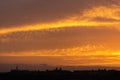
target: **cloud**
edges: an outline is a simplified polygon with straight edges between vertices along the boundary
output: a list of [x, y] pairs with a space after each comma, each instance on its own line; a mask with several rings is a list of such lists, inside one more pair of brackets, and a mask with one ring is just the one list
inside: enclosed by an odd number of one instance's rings
[[70, 28], [62, 28], [46, 30], [35, 31], [23, 32], [12, 33], [10, 34], [0, 35], [0, 53], [22, 52], [30, 51], [49, 50], [63, 49], [67, 49], [75, 47], [82, 47], [88, 45], [95, 46], [93, 45], [98, 46], [100, 45], [106, 48], [107, 49], [114, 50], [114, 49], [118, 50], [120, 45], [119, 42], [120, 38], [119, 37], [120, 33], [119, 30], [111, 28], [102, 28], [102, 27], [98, 29], [99, 28], [93, 27], [72, 27]]
[[104, 22], [120, 22], [119, 20], [109, 18], [97, 17], [93, 19], [93, 21]]
[[[41, 18], [42, 21], [42, 22], [38, 20], [34, 17], [32, 17], [36, 19], [28, 19], [27, 21], [32, 20], [32, 22], [25, 22], [21, 24], [16, 23], [16, 21], [23, 18], [24, 17], [20, 17], [14, 21], [13, 22], [16, 25], [14, 25], [10, 27], [10, 24], [7, 28], [7, 26], [3, 27], [2, 26], [1, 24], [1, 29], [0, 34], [6, 34], [14, 32], [29, 31], [33, 31], [47, 29], [59, 28], [68, 27], [72, 27], [76, 26], [81, 27], [81, 26], [88, 27], [94, 26], [96, 27], [100, 27], [102, 26], [111, 28], [112, 27], [119, 29], [120, 29], [118, 26], [120, 25], [120, 18], [119, 11], [120, 13], [120, 8], [119, 6], [114, 4], [113, 6], [113, 4], [109, 5], [105, 5], [104, 1], [98, 4], [97, 5], [94, 1], [90, 1], [90, 3], [91, 7], [90, 7], [83, 5], [81, 6], [77, 8], [79, 9], [75, 8], [76, 11], [76, 9], [78, 10], [77, 12], [72, 10], [68, 10], [70, 9], [64, 11], [64, 9], [65, 8], [59, 9], [57, 9], [61, 11], [60, 12], [58, 11], [61, 16], [65, 16], [64, 17], [60, 17], [56, 12], [52, 13], [46, 12], [50, 14], [45, 14], [41, 16], [42, 15], [40, 13], [41, 13], [45, 11], [44, 10], [40, 12], [35, 12], [37, 13], [35, 14], [32, 13], [28, 13], [28, 14], [24, 16], [26, 17], [28, 16], [30, 18], [29, 15], [32, 16], [36, 16], [38, 17], [36, 18]], [[11, 22], [14, 17], [13, 15], [13, 18], [9, 18], [9, 19], [11, 19], [12, 20], [9, 20], [10, 23], [13, 23]], [[89, 3], [80, 0], [82, 2], [84, 2], [84, 4], [88, 4]], [[42, 18], [49, 19], [49, 21], [46, 21], [43, 19]], [[2, 19], [2, 18], [1, 19], [1, 23], [5, 18]], [[108, 1], [109, 4], [110, 4], [111, 1]], [[55, 16], [59, 17], [61, 18], [56, 18]], [[51, 18], [48, 16], [52, 16], [52, 18]], [[37, 16], [36, 14], [38, 14], [40, 15]], [[1, 17], [5, 17], [6, 16], [1, 16]], [[6, 22], [5, 23], [5, 25], [8, 23]], [[68, 11], [68, 13], [66, 12], [65, 11]], [[65, 0], [66, 5], [67, 4]], [[82, 6], [83, 6], [85, 7], [83, 8]], [[18, 16], [20, 15], [18, 14], [17, 14]], [[87, 1], [89, 2], [89, 0]], [[104, 6], [103, 4], [104, 2]], [[68, 6], [67, 8], [69, 8]], [[39, 11], [38, 9], [37, 11]], [[18, 10], [17, 12], [19, 12]], [[51, 10], [50, 12], [52, 12]], [[23, 19], [22, 21], [24, 21]], [[21, 22], [20, 20], [19, 22]], [[62, 14], [63, 13], [65, 14]], [[7, 19], [8, 19], [8, 18], [6, 18]], [[5, 22], [6, 20], [7, 21], [6, 19]]]
[[[101, 21], [99, 22], [106, 21], [107, 19], [107, 23], [109, 21], [110, 23], [111, 20], [118, 21], [120, 20], [120, 16], [118, 14], [120, 11], [119, 6], [113, 5], [114, 6], [106, 7], [105, 6], [93, 7], [92, 9], [85, 11], [84, 12], [83, 18], [85, 18], [89, 20], [94, 19], [96, 21]], [[109, 19], [110, 20], [108, 20], [108, 19]]]
[[113, 1], [109, 0], [86, 0], [88, 1], [80, 0], [73, 0], [75, 1], [71, 0], [10, 0], [12, 1], [7, 0], [3, 1], [4, 0], [0, 0], [0, 9], [1, 13], [0, 18], [0, 28], [17, 27], [19, 27], [25, 25], [30, 25], [47, 22], [52, 22], [60, 20], [73, 15], [77, 14], [82, 15], [83, 11], [91, 8], [92, 7], [103, 6], [107, 6], [107, 7], [112, 5], [113, 3], [114, 5]]

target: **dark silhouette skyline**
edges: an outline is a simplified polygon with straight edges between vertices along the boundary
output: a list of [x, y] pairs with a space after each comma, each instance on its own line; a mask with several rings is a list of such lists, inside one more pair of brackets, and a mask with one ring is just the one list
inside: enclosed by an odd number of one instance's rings
[[58, 65], [54, 66], [56, 65], [42, 64], [0, 64], [0, 72], [8, 72], [12, 69], [16, 69], [16, 65], [19, 69], [20, 70], [24, 70], [37, 71], [35, 70], [45, 71], [46, 69], [51, 70], [55, 69], [56, 67], [60, 67], [65, 70], [71, 70], [69, 71], [78, 70], [92, 70], [105, 69], [109, 70], [113, 69], [116, 70], [120, 70], [120, 67], [105, 66], [66, 66]]
[[37, 71], [21, 70], [20, 71], [18, 66], [16, 66], [16, 69], [14, 69], [9, 72], [0, 73], [0, 80], [119, 80], [120, 78], [120, 71], [116, 70], [108, 70], [104, 69], [92, 70], [73, 70], [75, 71], [64, 70], [60, 67], [58, 67], [52, 70], [40, 71], [39, 70]]

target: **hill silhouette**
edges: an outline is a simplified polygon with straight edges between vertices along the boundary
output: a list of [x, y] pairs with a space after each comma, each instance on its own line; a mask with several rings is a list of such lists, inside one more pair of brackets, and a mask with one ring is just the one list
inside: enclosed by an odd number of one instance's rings
[[57, 68], [53, 70], [39, 71], [35, 71], [23, 70], [19, 70], [16, 66], [16, 69], [14, 70], [12, 70], [9, 72], [0, 73], [0, 80], [120, 80], [120, 71], [114, 70], [105, 70], [107, 69], [99, 70], [76, 70], [72, 71], [66, 70], [62, 70], [62, 68]]

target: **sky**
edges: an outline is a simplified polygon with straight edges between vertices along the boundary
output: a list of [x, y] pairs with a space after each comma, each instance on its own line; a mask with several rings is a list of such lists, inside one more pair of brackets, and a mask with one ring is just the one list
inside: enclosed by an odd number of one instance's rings
[[75, 66], [116, 66], [120, 66], [120, 31], [120, 1], [118, 0], [0, 0], [0, 64], [47, 64], [52, 65]]

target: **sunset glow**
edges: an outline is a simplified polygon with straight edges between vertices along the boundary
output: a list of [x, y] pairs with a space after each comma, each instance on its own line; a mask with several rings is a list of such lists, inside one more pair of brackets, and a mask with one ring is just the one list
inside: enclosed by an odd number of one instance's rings
[[[59, 1], [53, 0], [54, 3], [50, 3], [46, 1], [42, 0], [39, 1], [35, 0], [36, 1], [32, 0], [31, 1], [27, 0], [24, 2], [24, 0], [20, 1], [21, 0], [9, 2], [8, 0], [4, 1], [0, 1], [1, 6], [0, 9], [2, 12], [0, 18], [0, 63], [8, 64], [9, 63], [14, 64], [18, 63], [31, 64], [39, 64], [43, 63], [53, 65], [63, 65], [68, 66], [66, 65], [75, 66], [97, 66], [95, 65], [102, 66], [119, 66], [120, 68], [120, 7], [119, 3], [120, 3], [118, 0], [113, 1], [107, 0], [96, 0], [98, 1], [90, 0], [77, 0], [71, 0], [67, 2], [63, 0]], [[41, 57], [43, 58], [39, 58], [35, 59], [35, 57]], [[60, 58], [60, 61], [55, 61]], [[21, 6], [22, 4], [25, 8], [25, 9]], [[6, 1], [8, 1], [8, 5], [7, 3]], [[16, 3], [17, 5], [13, 4]], [[19, 59], [16, 58], [19, 57]], [[46, 58], [49, 57], [48, 59]]]

